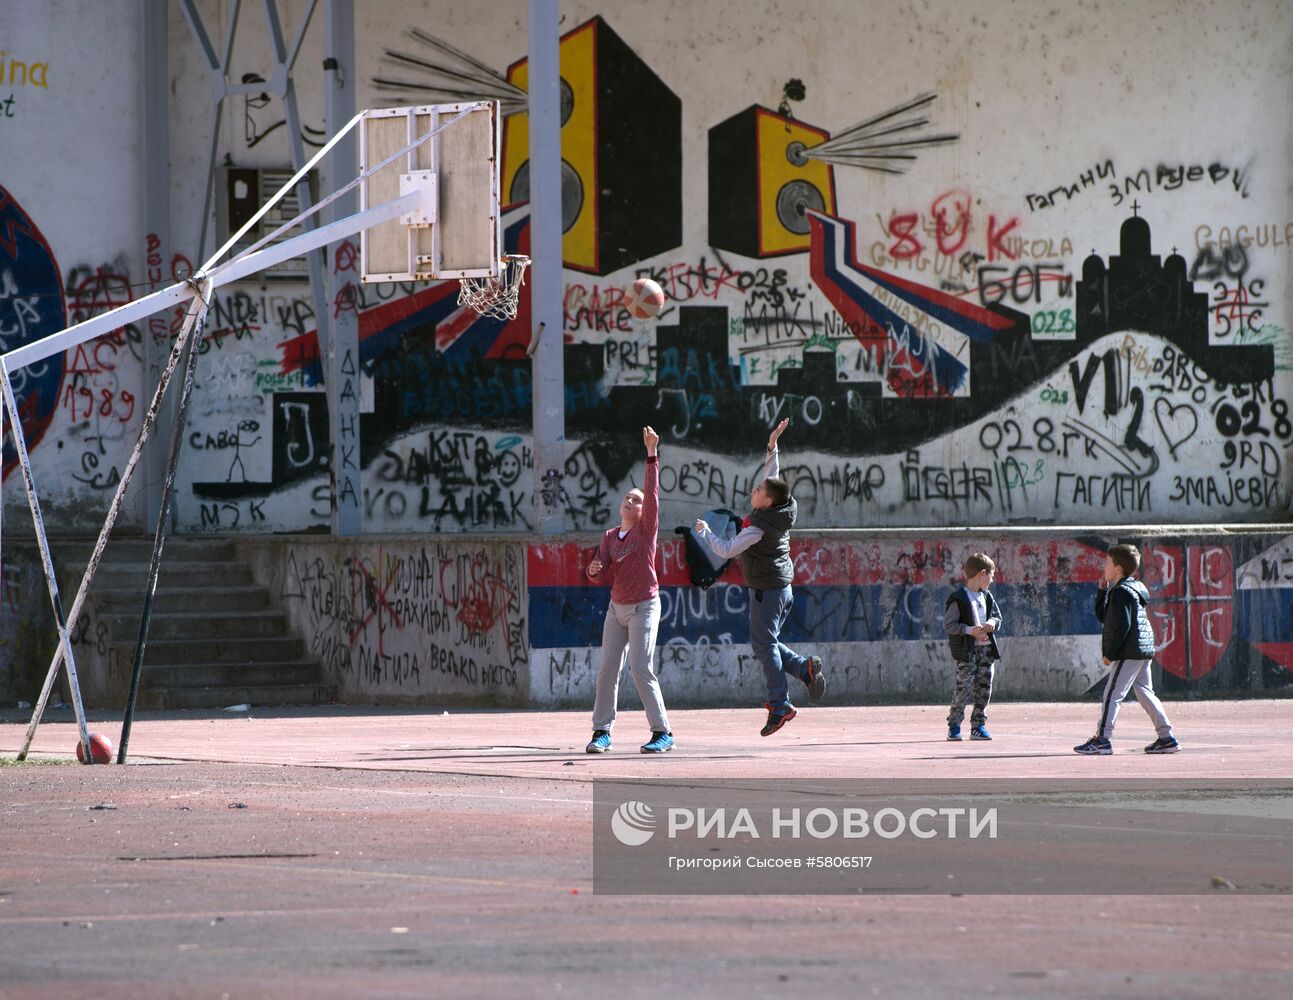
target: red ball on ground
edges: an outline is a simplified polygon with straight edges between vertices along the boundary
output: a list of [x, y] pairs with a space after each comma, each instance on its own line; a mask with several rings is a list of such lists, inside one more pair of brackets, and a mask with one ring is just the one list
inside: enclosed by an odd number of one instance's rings
[[[108, 764], [112, 762], [114, 753], [113, 745], [109, 738], [99, 733], [90, 733], [90, 740], [91, 753], [96, 764]], [[78, 761], [84, 764], [86, 762], [83, 745], [78, 740], [76, 752]]]

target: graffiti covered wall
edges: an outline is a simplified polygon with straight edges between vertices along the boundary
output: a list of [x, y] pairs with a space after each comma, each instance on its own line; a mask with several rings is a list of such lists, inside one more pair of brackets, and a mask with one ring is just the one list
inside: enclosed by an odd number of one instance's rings
[[[561, 40], [567, 464], [558, 487], [572, 531], [605, 526], [632, 479], [640, 425], [663, 431], [664, 523], [681, 524], [706, 507], [743, 505], [769, 426], [788, 415], [787, 470], [808, 526], [1265, 522], [1289, 516], [1292, 360], [1288, 330], [1293, 214], [1287, 187], [1288, 121], [1267, 118], [1245, 85], [1199, 71], [1210, 51], [1240, 51], [1257, 85], [1289, 98], [1288, 5], [1255, 2], [1237, 17], [1210, 3], [1128, 5], [1093, 23], [1081, 10], [1044, 15], [1018, 3], [893, 5], [890, 17], [840, 1], [811, 6], [761, 5], [734, 19], [724, 6], [565, 3]], [[513, 323], [474, 317], [445, 286], [368, 286], [329, 309], [360, 314], [362, 514], [368, 531], [527, 531], [534, 522], [528, 292]], [[222, 295], [199, 391], [200, 433], [189, 437], [178, 517], [187, 531], [299, 530], [328, 520], [326, 411], [310, 297], [304, 286], [275, 280]], [[503, 96], [505, 244], [527, 250], [529, 180], [524, 9], [486, 19], [445, 2], [433, 18], [370, 7], [359, 12], [361, 103], [372, 106], [461, 96], [463, 64], [439, 40], [476, 61], [477, 96]], [[227, 129], [234, 163], [264, 168], [286, 162], [281, 115], [269, 97], [245, 101], [240, 127]], [[658, 320], [640, 324], [624, 309], [624, 288], [640, 275], [656, 279], [667, 298]], [[321, 98], [301, 88], [304, 142], [321, 142]], [[249, 38], [234, 61], [247, 74], [267, 58]], [[194, 66], [176, 66], [179, 83], [198, 80]]]
[[[953, 672], [942, 620], [948, 595], [964, 578], [960, 568], [968, 554], [986, 550], [998, 563], [993, 593], [1004, 613], [994, 697], [1050, 701], [1078, 699], [1100, 690], [1106, 676], [1093, 606], [1106, 548], [1117, 541], [1137, 541], [1144, 554], [1142, 577], [1151, 591], [1150, 617], [1157, 638], [1156, 686], [1169, 697], [1241, 692], [1281, 694], [1293, 689], [1293, 551], [1288, 538], [1255, 532], [1224, 536], [1203, 532], [1143, 536], [1096, 533], [1080, 536], [1032, 530], [1010, 535], [803, 537], [791, 544], [795, 567], [795, 601], [781, 639], [804, 655], [820, 655], [828, 668], [831, 702], [858, 704], [880, 700], [941, 702], [951, 698]], [[690, 584], [679, 541], [670, 540], [662, 552], [661, 615], [655, 663], [670, 704], [757, 704], [764, 699], [763, 673], [749, 646], [748, 593], [735, 566], [705, 591]], [[607, 590], [590, 585], [583, 571], [592, 550], [570, 542], [529, 546], [532, 701], [580, 708], [592, 703]], [[621, 686], [628, 703], [637, 703], [627, 676]]]
[[529, 636], [523, 547], [513, 542], [439, 539], [421, 544], [388, 539], [380, 543], [347, 544], [344, 540], [295, 540], [248, 543], [239, 551], [305, 640], [311, 657], [319, 660], [338, 689], [340, 702], [397, 704], [408, 703], [522, 705], [529, 700]]
[[[1280, 1], [1149, 0], [1104, 11], [1048, 10], [1006, 0], [741, 5], [569, 1], [561, 25], [566, 462], [542, 487], [561, 501], [571, 533], [612, 525], [621, 493], [641, 478], [641, 425], [661, 430], [662, 523], [666, 532], [712, 507], [745, 508], [769, 428], [788, 415], [782, 466], [800, 503], [803, 545], [820, 529], [979, 526], [1019, 586], [1027, 559], [1011, 527], [1062, 526], [1053, 559], [1079, 565], [1102, 525], [1199, 526], [1282, 523], [1291, 519], [1293, 202], [1287, 175], [1293, 123], [1269, 110], [1291, 103], [1293, 10]], [[315, 297], [299, 264], [221, 291], [205, 332], [177, 484], [176, 530], [253, 536], [320, 530], [331, 520], [330, 432], [317, 329], [320, 316], [358, 318], [360, 512], [369, 538], [345, 552], [311, 540], [280, 596], [355, 697], [561, 701], [585, 682], [591, 640], [580, 631], [599, 616], [568, 553], [539, 587], [564, 589], [541, 621], [515, 581], [535, 578], [534, 554], [513, 558], [536, 520], [529, 292], [512, 323], [479, 317], [457, 304], [457, 283], [346, 285], [336, 298]], [[180, 5], [169, 6], [172, 229], [164, 238], [139, 225], [137, 7], [75, 0], [7, 21], [0, 76], [0, 336], [6, 350], [178, 280], [290, 173], [289, 132], [261, 6], [243, 4], [227, 77], [253, 89], [229, 96], [216, 133], [215, 197], [200, 246], [212, 110], [208, 74]], [[503, 100], [503, 242], [515, 253], [530, 247], [525, 3], [357, 4], [355, 88], [360, 107], [494, 97]], [[180, 318], [172, 311], [14, 375], [24, 427], [51, 526], [81, 535], [98, 526], [146, 407], [145, 359], [170, 346]], [[1181, 534], [1155, 554], [1175, 565], [1180, 608], [1162, 622], [1186, 643], [1164, 649], [1163, 670], [1196, 686], [1275, 687], [1291, 659], [1281, 534], [1264, 535], [1260, 550], [1204, 533], [1227, 551], [1228, 569]], [[890, 690], [882, 668], [898, 654], [942, 662], [923, 631], [886, 632], [880, 607], [898, 606], [894, 581], [853, 579], [871, 557], [835, 555], [825, 535], [814, 543], [836, 576], [812, 578], [819, 555], [803, 556], [803, 616], [820, 602], [862, 602], [871, 618], [800, 622], [795, 641], [871, 643], [844, 690]], [[672, 597], [667, 650], [744, 693], [755, 676], [741, 660], [741, 591], [729, 585]], [[380, 595], [477, 549], [507, 608], [481, 630], [479, 611], [427, 604], [392, 626]], [[302, 35], [295, 82], [304, 150], [325, 142], [323, 26], [317, 15]], [[1057, 609], [1015, 639], [1050, 651], [1083, 634], [1079, 610]], [[660, 283], [667, 301], [656, 321], [636, 322], [625, 307], [625, 287], [643, 275]], [[5, 443], [5, 541], [26, 515], [11, 444]], [[334, 620], [308, 603], [331, 580], [354, 599]], [[422, 623], [444, 619], [445, 668], [428, 666]], [[1019, 691], [1074, 693], [1082, 681], [1024, 673]], [[340, 278], [357, 269], [357, 248], [348, 242], [324, 262]], [[194, 5], [215, 38], [231, 4], [205, 0]], [[277, 5], [289, 39], [313, 6], [287, 0]], [[879, 536], [879, 565], [904, 558], [897, 536]], [[1054, 594], [1069, 593], [1057, 563], [1042, 574]], [[1234, 580], [1226, 603], [1208, 604], [1220, 579]], [[1207, 668], [1219, 634], [1240, 636]], [[1243, 74], [1207, 70], [1220, 60], [1242, 63]], [[941, 555], [942, 586], [959, 556]], [[134, 497], [125, 520], [143, 523]]]
[[[0, 46], [0, 350], [12, 350], [142, 295], [144, 238], [139, 226], [137, 23], [135, 5], [76, 1], [14, 11], [4, 18], [4, 39]], [[46, 517], [57, 527], [84, 530], [100, 521], [141, 422], [144, 350], [142, 325], [121, 328], [89, 344], [12, 373], [14, 389]], [[3, 460], [6, 535], [31, 531], [12, 442], [6, 438]], [[125, 519], [139, 519], [131, 502]]]
[[[563, 4], [562, 54], [567, 463], [557, 489], [573, 531], [604, 526], [631, 480], [637, 428], [650, 421], [664, 432], [664, 522], [680, 524], [705, 507], [742, 505], [768, 426], [789, 415], [788, 468], [808, 526], [1271, 521], [1289, 514], [1290, 279], [1293, 214], [1286, 180], [1289, 122], [1262, 109], [1289, 94], [1288, 5], [1264, 0], [1235, 15], [1210, 2], [1130, 4], [1094, 24], [1079, 10], [1046, 15], [1015, 3], [897, 5], [884, 17], [836, 0], [802, 10], [773, 2], [745, 11], [612, 2]], [[170, 10], [174, 238], [138, 232], [137, 59], [102, 61], [137, 46], [133, 6], [73, 3], [44, 11], [7, 36], [0, 91], [5, 142], [0, 266], [0, 337], [11, 347], [169, 283], [203, 257], [199, 245], [211, 111], [205, 69], [179, 5]], [[324, 309], [359, 316], [361, 514], [369, 532], [526, 531], [535, 521], [528, 292], [515, 322], [482, 319], [458, 305], [453, 284], [352, 286]], [[299, 265], [221, 292], [206, 334], [177, 496], [178, 528], [193, 532], [300, 531], [329, 521], [329, 432], [313, 297]], [[422, 15], [383, 5], [360, 5], [357, 96], [363, 106], [491, 95], [504, 98], [504, 241], [512, 251], [529, 248], [525, 4], [492, 4], [490, 15], [443, 0]], [[91, 524], [114, 486], [143, 411], [143, 356], [170, 343], [179, 318], [163, 314], [20, 375], [24, 423], [56, 523]], [[222, 119], [207, 249], [280, 181], [291, 155], [262, 9], [242, 10], [227, 79], [267, 89], [229, 96]], [[298, 59], [299, 137], [307, 152], [324, 142], [321, 22], [309, 24]], [[637, 323], [624, 307], [624, 288], [640, 275], [660, 282], [667, 304], [656, 321]], [[1199, 71], [1213, 51], [1243, 53], [1244, 83]], [[223, 24], [228, 4], [197, 4], [209, 31]], [[338, 275], [357, 266], [350, 243], [326, 263]], [[282, 3], [282, 24], [300, 27], [310, 5]], [[94, 184], [86, 184], [78, 153], [95, 149]], [[86, 36], [121, 42], [77, 51]]]

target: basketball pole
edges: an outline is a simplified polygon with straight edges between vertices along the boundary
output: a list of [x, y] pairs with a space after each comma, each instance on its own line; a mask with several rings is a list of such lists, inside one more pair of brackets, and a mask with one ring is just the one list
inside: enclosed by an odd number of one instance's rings
[[154, 540], [127, 700], [119, 743], [117, 764], [126, 764], [130, 736], [141, 676], [145, 650], [164, 544], [168, 529], [174, 490], [174, 484], [196, 369], [207, 314], [215, 288], [209, 278], [196, 294], [200, 303], [195, 311], [196, 318], [188, 344], [184, 375], [176, 408], [171, 441]]
[[[344, 305], [333, 309], [328, 319], [331, 328], [326, 344], [319, 344], [328, 409], [331, 441], [332, 533], [336, 536], [356, 536], [363, 531], [362, 488], [358, 483], [360, 454], [360, 394], [340, 391], [346, 378], [355, 378], [359, 369], [359, 311], [358, 292], [352, 281], [353, 273], [344, 267], [341, 252], [344, 244], [335, 244], [329, 252], [326, 282], [326, 302]], [[356, 112], [357, 73], [354, 59], [354, 0], [327, 0], [325, 15], [325, 121], [330, 128], [333, 123], [351, 119]], [[348, 176], [359, 157], [354, 134], [339, 143], [324, 166], [331, 187], [335, 178]], [[353, 193], [336, 200], [329, 217], [335, 220], [359, 209], [358, 197]]]
[[[565, 431], [563, 312], [563, 258], [559, 44], [559, 0], [528, 0], [529, 36], [528, 73], [530, 150], [531, 273], [532, 371], [532, 424], [535, 486], [534, 493], [536, 527], [541, 534], [556, 534], [565, 530], [565, 491], [561, 484], [565, 468]], [[554, 332], [543, 337], [546, 328]]]

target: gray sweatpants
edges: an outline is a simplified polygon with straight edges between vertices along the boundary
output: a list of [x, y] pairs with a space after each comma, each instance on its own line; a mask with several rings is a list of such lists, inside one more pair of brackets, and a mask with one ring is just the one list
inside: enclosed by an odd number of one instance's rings
[[1159, 738], [1167, 738], [1173, 735], [1172, 726], [1166, 715], [1162, 704], [1153, 692], [1150, 671], [1151, 659], [1114, 660], [1105, 688], [1102, 701], [1102, 710], [1096, 736], [1105, 739], [1112, 738], [1120, 705], [1130, 689], [1151, 720]]
[[632, 677], [647, 716], [652, 732], [669, 732], [667, 716], [659, 684], [654, 671], [653, 658], [661, 607], [658, 596], [629, 606], [610, 602], [604, 623], [601, 662], [597, 677], [592, 729], [610, 731], [615, 723], [619, 683], [626, 652]]

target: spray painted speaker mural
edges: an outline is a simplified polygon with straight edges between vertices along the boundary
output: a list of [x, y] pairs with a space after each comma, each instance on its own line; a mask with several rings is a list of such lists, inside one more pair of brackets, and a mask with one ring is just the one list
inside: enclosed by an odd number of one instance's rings
[[755, 104], [712, 128], [709, 133], [709, 239], [712, 246], [757, 258], [808, 251], [810, 247], [810, 229], [806, 211], [810, 209], [829, 214], [835, 214], [834, 170], [830, 164], [804, 156], [807, 150], [830, 140], [830, 133]]
[[[563, 257], [566, 268], [605, 275], [681, 245], [682, 235], [681, 100], [599, 16], [569, 31], [560, 39]], [[528, 114], [520, 111], [505, 118], [502, 190], [506, 202], [528, 201], [530, 191]], [[510, 65], [506, 80], [519, 89], [528, 88], [527, 59]]]

